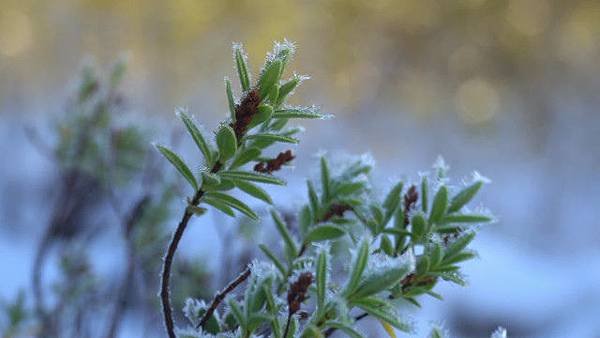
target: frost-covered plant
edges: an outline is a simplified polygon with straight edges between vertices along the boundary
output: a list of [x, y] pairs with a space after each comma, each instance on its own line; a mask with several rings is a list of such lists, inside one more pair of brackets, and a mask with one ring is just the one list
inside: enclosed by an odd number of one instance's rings
[[[215, 130], [215, 146], [208, 142], [189, 116], [182, 112], [178, 113], [204, 158], [205, 167], [196, 174], [172, 151], [162, 146], [156, 146], [189, 183], [193, 191], [165, 256], [160, 293], [168, 337], [215, 337], [327, 337], [338, 331], [352, 337], [364, 337], [356, 327], [357, 322], [366, 317], [376, 318], [392, 337], [395, 329], [408, 332], [413, 330], [411, 323], [400, 311], [402, 300], [419, 306], [419, 297], [427, 295], [441, 299], [434, 287], [441, 281], [465, 285], [459, 264], [476, 256], [468, 247], [475, 236], [477, 225], [490, 222], [492, 217], [484, 210], [470, 211], [467, 207], [487, 180], [477, 174], [465, 184], [452, 185], [447, 177], [447, 167], [439, 160], [431, 174], [422, 175], [419, 183], [397, 181], [381, 199], [369, 182], [369, 175], [373, 168], [372, 160], [363, 156], [332, 165], [325, 155], [320, 158], [320, 181], [307, 181], [308, 202], [298, 210], [296, 220], [286, 221], [274, 208], [269, 212], [283, 246], [281, 254], [263, 244], [259, 246], [265, 257], [264, 261], [255, 260], [208, 302], [189, 300], [184, 310], [191, 324], [188, 328], [176, 331], [169, 296], [170, 271], [173, 258], [189, 220], [204, 213], [209, 205], [233, 217], [235, 210], [252, 219], [257, 219], [257, 212], [230, 193], [234, 188], [271, 204], [271, 196], [256, 183], [281, 185], [285, 182], [272, 174], [295, 158], [289, 150], [270, 157], [267, 152], [274, 143], [299, 143], [293, 136], [299, 128], [285, 128], [289, 120], [296, 118], [324, 118], [315, 108], [291, 107], [284, 103], [303, 78], [296, 75], [284, 82], [280, 79], [294, 52], [292, 43], [275, 43], [255, 83], [251, 82], [245, 56], [240, 45], [234, 45], [234, 57], [242, 89], [240, 99], [234, 98], [229, 80], [224, 80], [231, 116]], [[243, 284], [246, 290], [235, 296], [234, 291]]]

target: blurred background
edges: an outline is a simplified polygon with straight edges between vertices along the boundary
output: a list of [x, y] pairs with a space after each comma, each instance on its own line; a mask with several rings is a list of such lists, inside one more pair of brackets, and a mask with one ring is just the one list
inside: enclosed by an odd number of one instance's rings
[[[475, 244], [481, 258], [466, 264], [470, 287], [441, 286], [445, 301], [425, 300], [422, 309], [411, 314], [423, 330], [432, 322], [442, 322], [457, 337], [484, 337], [500, 324], [508, 329], [511, 337], [600, 337], [600, 122], [600, 1], [495, 0], [247, 1], [115, 1], [105, 0], [67, 1], [0, 0], [0, 154], [0, 303], [7, 313], [1, 322], [8, 337], [32, 334], [14, 326], [30, 312], [55, 313], [65, 314], [55, 330], [65, 337], [87, 337], [100, 332], [117, 337], [161, 336], [155, 296], [161, 252], [182, 206], [183, 189], [169, 170], [164, 170], [149, 146], [152, 140], [174, 145], [192, 162], [194, 150], [173, 113], [176, 106], [187, 107], [210, 131], [228, 112], [222, 77], [235, 77], [231, 59], [231, 42], [243, 42], [255, 71], [274, 41], [286, 38], [297, 43], [298, 55], [290, 68], [311, 76], [292, 99], [296, 103], [318, 104], [337, 118], [319, 123], [307, 122], [294, 170], [285, 172], [290, 186], [272, 192], [287, 209], [304, 201], [304, 177], [314, 175], [314, 154], [322, 149], [334, 154], [371, 152], [378, 165], [374, 181], [385, 188], [393, 177], [415, 179], [442, 154], [459, 180], [475, 169], [493, 180], [479, 200], [498, 216], [499, 222], [483, 229]], [[256, 225], [236, 224], [212, 213], [205, 219], [195, 221], [185, 241], [177, 270], [183, 277], [175, 284], [180, 306], [184, 295], [207, 297], [256, 253]], [[145, 207], [145, 231], [132, 231], [128, 219]], [[125, 56], [128, 68], [118, 89], [119, 65], [111, 72], [111, 66]], [[73, 131], [93, 136], [93, 144], [86, 144]], [[239, 227], [248, 235], [230, 244]], [[99, 119], [76, 118], [83, 109]], [[99, 316], [109, 318], [105, 323], [84, 324]], [[110, 300], [114, 294], [130, 295], [121, 301]], [[77, 298], [62, 305], [55, 300]]]

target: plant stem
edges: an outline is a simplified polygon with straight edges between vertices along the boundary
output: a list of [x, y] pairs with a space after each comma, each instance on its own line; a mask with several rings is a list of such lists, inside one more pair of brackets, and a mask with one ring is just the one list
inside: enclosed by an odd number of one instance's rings
[[216, 309], [225, 298], [227, 294], [231, 292], [249, 277], [251, 273], [250, 267], [246, 267], [246, 269], [241, 273], [222, 290], [217, 293], [214, 297], [209, 307], [200, 320], [197, 326], [197, 328], [203, 327], [213, 314]]
[[[161, 284], [160, 295], [166, 329], [169, 338], [176, 338], [174, 330], [174, 324], [172, 310], [170, 302], [170, 291], [169, 287], [171, 271], [174, 256], [184, 232], [193, 214], [186, 208], [184, 213], [177, 227], [169, 244], [164, 260], [161, 278]], [[204, 194], [204, 190], [198, 190], [190, 203], [195, 206], [199, 205], [200, 200]]]
[[286, 324], [285, 329], [283, 334], [283, 338], [286, 338], [288, 334], [289, 329], [291, 322], [292, 315], [290, 312], [288, 315]]
[[[165, 254], [161, 278], [161, 282], [160, 295], [165, 324], [169, 338], [176, 338], [174, 330], [174, 324], [172, 310], [170, 302], [170, 289], [169, 289], [171, 270], [174, 256], [184, 232], [193, 214], [187, 207], [177, 227], [169, 244], [166, 255]], [[189, 203], [194, 206], [197, 206], [206, 191], [199, 189]], [[215, 173], [222, 169], [223, 164], [221, 162], [217, 161], [211, 169], [211, 173]]]

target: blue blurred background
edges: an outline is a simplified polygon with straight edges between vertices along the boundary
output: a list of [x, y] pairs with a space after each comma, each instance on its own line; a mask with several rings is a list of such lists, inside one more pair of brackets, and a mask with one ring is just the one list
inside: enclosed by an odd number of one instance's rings
[[[0, 5], [0, 185], [0, 299], [9, 302], [21, 290], [29, 290], [35, 249], [51, 211], [57, 169], [25, 130], [38, 129], [42, 143], [50, 142], [48, 126], [60, 117], [82, 66], [93, 61], [103, 67], [126, 54], [129, 68], [122, 87], [132, 121], [151, 131], [152, 139], [168, 143], [181, 129], [173, 113], [176, 106], [186, 106], [209, 130], [227, 114], [223, 76], [235, 76], [231, 61], [231, 41], [243, 42], [255, 71], [273, 41], [287, 38], [297, 43], [298, 55], [290, 68], [312, 76], [297, 92], [293, 102], [318, 104], [337, 118], [322, 123], [307, 122], [294, 171], [286, 171], [290, 187], [273, 190], [274, 199], [294, 205], [304, 200], [304, 177], [314, 175], [312, 155], [324, 149], [331, 153], [371, 153], [378, 165], [374, 181], [385, 187], [393, 177], [417, 178], [418, 171], [427, 170], [440, 154], [452, 168], [451, 175], [460, 179], [476, 169], [494, 181], [483, 193], [480, 202], [493, 211], [500, 221], [483, 229], [475, 244], [481, 258], [465, 264], [471, 285], [466, 288], [442, 286], [446, 301], [424, 300], [423, 309], [412, 314], [422, 327], [439, 320], [457, 337], [481, 337], [498, 325], [506, 326], [513, 337], [600, 337], [600, 94], [600, 1], [513, 0], [463, 0], [450, 2], [433, 0], [311, 1], [159, 1], [63, 0], [59, 1], [1, 0]], [[91, 252], [96, 270], [119, 276], [120, 251], [113, 248], [118, 231], [107, 231]], [[217, 228], [198, 220], [184, 244], [186, 254], [204, 257], [217, 249], [212, 239], [220, 237]], [[132, 312], [119, 337], [139, 336], [136, 314]], [[182, 141], [179, 150], [191, 158], [194, 145]], [[212, 262], [208, 269], [219, 269], [222, 262]], [[47, 280], [56, 274], [50, 267]], [[176, 215], [166, 225], [174, 226]]]

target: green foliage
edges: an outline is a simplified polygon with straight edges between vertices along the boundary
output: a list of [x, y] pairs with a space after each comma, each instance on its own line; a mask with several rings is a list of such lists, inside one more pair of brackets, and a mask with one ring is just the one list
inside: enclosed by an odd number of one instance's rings
[[[474, 183], [456, 193], [445, 177], [445, 171], [439, 170], [433, 175], [423, 175], [418, 185], [403, 181], [394, 182], [381, 201], [370, 183], [371, 161], [364, 157], [334, 163], [324, 155], [319, 161], [320, 174], [318, 182], [307, 180], [307, 203], [300, 207], [296, 217], [282, 217], [278, 211], [271, 209], [270, 214], [283, 251], [263, 244], [259, 246], [267, 261], [254, 261], [249, 268], [244, 294], [228, 297], [226, 310], [221, 314], [217, 308], [210, 327], [197, 324], [197, 333], [233, 332], [236, 337], [248, 337], [266, 332], [273, 337], [326, 337], [338, 329], [352, 337], [363, 337], [356, 329], [356, 322], [367, 315], [379, 320], [389, 334], [393, 336], [393, 328], [410, 333], [413, 329], [400, 313], [395, 299], [403, 299], [418, 306], [418, 297], [426, 295], [441, 299], [434, 289], [440, 280], [464, 285], [459, 264], [476, 256], [468, 247], [475, 236], [475, 225], [491, 221], [486, 214], [468, 212], [466, 207], [485, 182], [477, 177]], [[284, 129], [290, 119], [325, 118], [315, 107], [285, 107], [285, 100], [303, 79], [297, 76], [282, 83], [281, 77], [294, 52], [293, 45], [286, 41], [277, 44], [268, 56], [255, 84], [251, 83], [245, 56], [240, 45], [234, 45], [234, 58], [243, 93], [236, 103], [230, 82], [226, 79], [226, 90], [231, 118], [221, 124], [215, 134], [216, 149], [211, 149], [188, 117], [183, 121], [210, 166], [204, 170], [197, 192], [189, 200], [191, 206], [208, 204], [230, 216], [237, 210], [249, 218], [257, 218], [259, 213], [228, 192], [235, 187], [251, 196], [271, 204], [273, 199], [258, 184], [285, 185], [284, 181], [271, 174], [286, 163], [270, 162], [265, 154], [274, 143], [299, 143], [293, 136], [298, 129]], [[189, 182], [189, 170], [172, 153], [159, 148]], [[350, 261], [350, 266], [344, 273], [339, 265]], [[246, 164], [256, 162], [255, 171], [246, 169]], [[308, 314], [300, 320], [300, 307]], [[363, 316], [354, 318], [352, 314], [361, 312]], [[347, 259], [347, 250], [351, 251], [352, 259]], [[279, 156], [271, 161], [282, 161]]]

